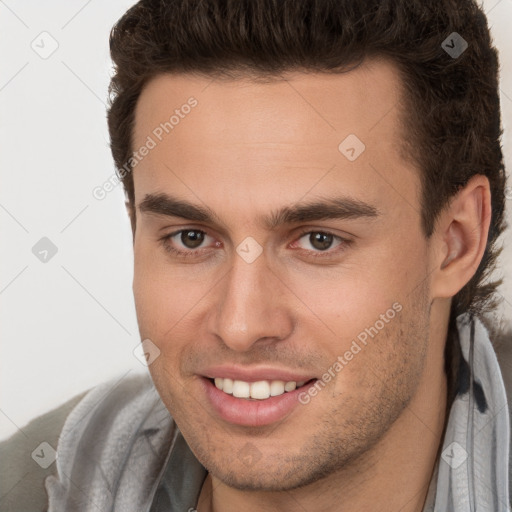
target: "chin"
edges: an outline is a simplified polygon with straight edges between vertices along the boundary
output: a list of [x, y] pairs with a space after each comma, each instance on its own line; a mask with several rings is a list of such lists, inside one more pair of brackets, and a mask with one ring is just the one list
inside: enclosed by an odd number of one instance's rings
[[[274, 453], [270, 456], [264, 457], [255, 463], [251, 468], [238, 460], [236, 465], [231, 461], [225, 460], [221, 461], [206, 461], [205, 466], [212, 475], [229, 487], [244, 491], [275, 492], [289, 491], [310, 485], [321, 480], [335, 472], [345, 465], [345, 461], [333, 457], [323, 463], [313, 462], [306, 457], [285, 457], [281, 454]], [[266, 458], [267, 462], [263, 462]]]
[[212, 475], [219, 479], [226, 485], [241, 491], [268, 492], [272, 492], [289, 491], [314, 482], [316, 479], [304, 481], [296, 475], [285, 477], [278, 477], [273, 474], [262, 475], [260, 471], [247, 471], [241, 474], [238, 474], [212, 471]]

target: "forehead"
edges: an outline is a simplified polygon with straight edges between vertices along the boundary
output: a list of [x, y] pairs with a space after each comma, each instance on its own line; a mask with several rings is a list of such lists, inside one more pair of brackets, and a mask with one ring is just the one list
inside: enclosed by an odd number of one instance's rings
[[417, 202], [418, 175], [401, 156], [404, 137], [400, 124], [401, 84], [397, 68], [391, 62], [374, 60], [365, 62], [351, 71], [336, 74], [291, 72], [269, 82], [257, 81], [246, 78], [231, 80], [185, 74], [158, 76], [148, 83], [142, 92], [136, 107], [133, 144], [134, 151], [148, 144], [152, 147], [134, 170], [135, 194], [138, 203], [146, 193], [152, 193], [172, 188], [191, 198], [195, 195], [215, 200], [216, 187], [227, 184], [233, 192], [258, 197], [268, 203], [270, 188], [275, 199], [277, 190], [288, 200], [298, 199], [310, 190], [323, 194], [334, 187], [342, 187], [347, 194], [373, 201], [402, 196], [409, 197], [409, 202]]

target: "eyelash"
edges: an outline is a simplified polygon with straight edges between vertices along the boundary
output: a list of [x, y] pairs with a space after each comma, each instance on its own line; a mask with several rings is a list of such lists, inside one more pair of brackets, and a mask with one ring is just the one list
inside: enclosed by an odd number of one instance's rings
[[[294, 243], [301, 239], [304, 236], [309, 234], [318, 233], [329, 235], [340, 241], [340, 243], [334, 250], [318, 251], [311, 251], [304, 249], [297, 249], [308, 253], [309, 257], [316, 258], [327, 258], [342, 253], [351, 245], [353, 241], [349, 239], [346, 239], [327, 230], [319, 230], [303, 229], [297, 237]], [[187, 228], [189, 229], [182, 229], [166, 235], [159, 239], [165, 250], [172, 255], [182, 258], [193, 258], [197, 257], [199, 251], [205, 250], [205, 248], [200, 248], [196, 250], [190, 250], [184, 251], [174, 248], [169, 242], [170, 239], [177, 235], [187, 231], [195, 231], [203, 233], [207, 235], [205, 231], [198, 229]]]

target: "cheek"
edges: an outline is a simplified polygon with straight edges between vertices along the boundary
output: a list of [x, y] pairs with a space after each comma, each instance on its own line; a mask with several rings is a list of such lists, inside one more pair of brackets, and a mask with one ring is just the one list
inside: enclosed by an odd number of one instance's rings
[[142, 250], [135, 250], [134, 267], [133, 292], [137, 317], [141, 338], [145, 339], [149, 338], [162, 349], [162, 341], [165, 335], [178, 321], [181, 315], [185, 314], [183, 295], [179, 289], [179, 284], [160, 266], [159, 257], [151, 256]]
[[193, 282], [188, 281], [173, 273], [171, 267], [161, 262], [161, 256], [155, 255], [155, 250], [146, 250], [137, 248], [135, 252], [133, 290], [137, 318], [141, 340], [149, 339], [159, 348], [159, 355], [148, 367], [156, 387], [168, 406], [175, 412], [180, 410], [184, 403], [181, 391], [183, 386], [177, 384], [183, 377], [180, 370], [180, 363], [190, 344], [192, 335], [195, 331], [188, 321], [188, 316], [200, 298], [199, 292]]
[[198, 305], [206, 292], [204, 280], [199, 279], [187, 268], [174, 267], [168, 263], [165, 251], [161, 248], [144, 241], [136, 241], [134, 249], [134, 267], [133, 290], [136, 309], [141, 333], [160, 339], [182, 319]]
[[332, 353], [331, 373], [336, 373], [334, 384], [331, 388], [332, 403], [343, 403], [347, 400], [359, 407], [371, 408], [378, 404], [381, 409], [388, 409], [391, 415], [398, 413], [413, 396], [420, 381], [424, 365], [428, 339], [428, 308], [426, 304], [426, 287], [420, 287], [418, 291], [404, 303], [397, 304], [379, 313], [367, 318], [358, 326], [353, 326], [353, 335], [340, 340], [337, 351]]
[[420, 284], [424, 283], [428, 275], [428, 254], [426, 244], [420, 233], [413, 232], [405, 226], [397, 227], [385, 236], [374, 250], [366, 251], [362, 256], [356, 272], [350, 274], [348, 288], [352, 290], [355, 308], [364, 310], [372, 314], [366, 319], [370, 320], [374, 317], [384, 313], [395, 302], [406, 304]]
[[390, 279], [377, 281], [379, 274], [376, 268], [364, 268], [359, 266], [352, 268], [345, 268], [313, 277], [298, 273], [292, 277], [289, 289], [293, 291], [293, 301], [299, 303], [302, 319], [302, 325], [307, 326], [322, 324], [325, 329], [325, 341], [330, 345], [335, 335], [335, 348], [338, 352], [344, 348], [344, 340], [351, 339], [359, 333], [379, 320], [381, 314], [385, 314], [391, 309], [390, 316], [396, 312], [392, 308], [394, 303], [403, 301], [403, 293], [400, 284], [393, 280], [393, 275], [388, 272]]
[[[358, 360], [360, 364], [350, 363], [350, 367], [358, 367], [358, 372], [366, 365], [373, 367], [387, 364], [386, 359], [391, 359], [388, 363], [394, 365], [398, 364], [400, 350], [406, 350], [409, 340], [404, 331], [412, 332], [402, 324], [408, 317], [407, 324], [416, 325], [428, 308], [428, 260], [425, 242], [419, 238], [406, 240], [398, 234], [394, 234], [370, 250], [362, 250], [346, 264], [326, 273], [312, 275], [296, 272], [289, 277], [294, 293], [306, 307], [302, 308], [303, 325], [309, 326], [309, 337], [315, 336], [323, 352], [330, 355], [331, 364], [347, 352], [347, 359]], [[362, 350], [356, 357], [357, 346], [351, 346], [354, 340], [362, 347], [374, 345], [370, 350]], [[320, 331], [313, 329], [313, 323], [319, 326], [324, 335], [318, 336]], [[416, 311], [417, 304], [422, 304], [423, 309]], [[353, 378], [359, 378], [354, 373]]]

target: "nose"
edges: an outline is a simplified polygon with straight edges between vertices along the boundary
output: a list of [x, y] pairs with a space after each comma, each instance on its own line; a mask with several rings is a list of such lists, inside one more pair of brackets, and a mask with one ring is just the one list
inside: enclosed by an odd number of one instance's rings
[[248, 263], [235, 253], [231, 269], [217, 285], [212, 315], [210, 317], [210, 332], [217, 336], [228, 347], [239, 352], [249, 351], [257, 343], [270, 343], [285, 339], [293, 332], [294, 324], [291, 301], [286, 287], [274, 271], [270, 269], [263, 254], [255, 261]]

